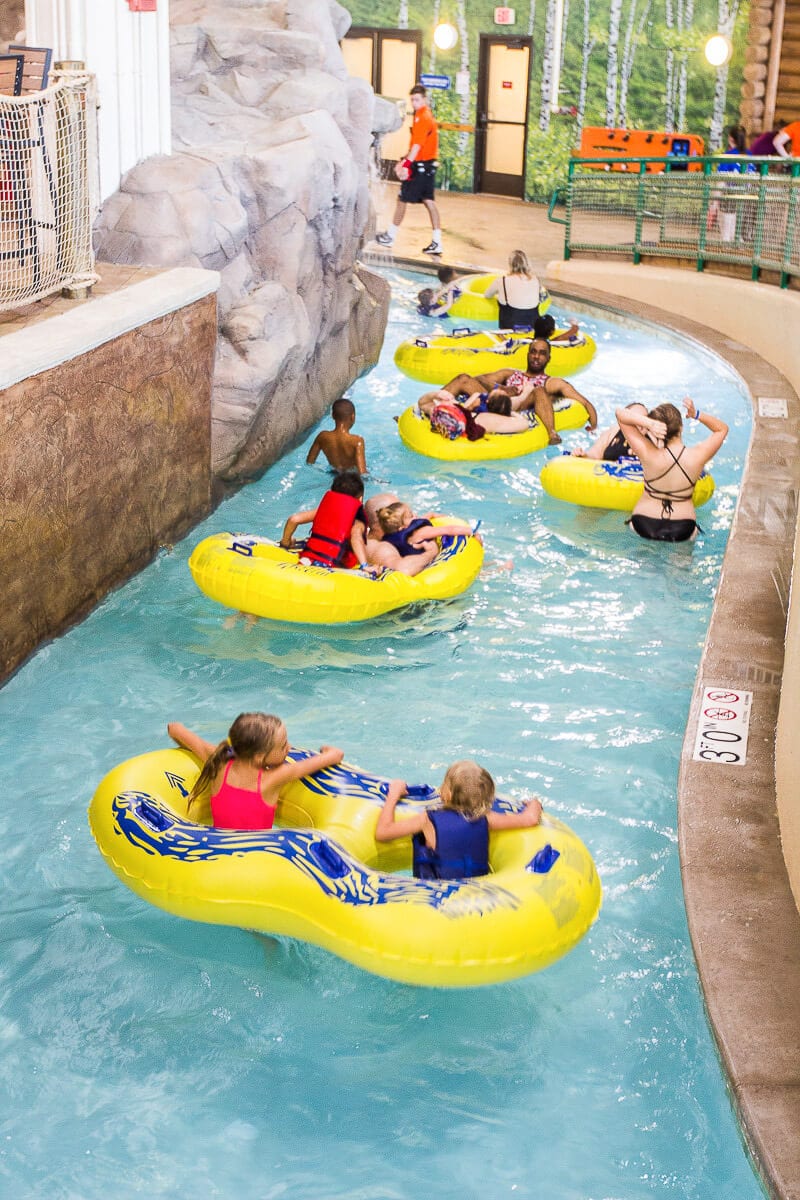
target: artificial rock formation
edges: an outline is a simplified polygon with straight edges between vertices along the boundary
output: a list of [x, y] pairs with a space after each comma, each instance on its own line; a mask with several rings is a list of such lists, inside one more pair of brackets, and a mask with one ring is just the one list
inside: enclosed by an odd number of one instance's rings
[[244, 480], [272, 462], [320, 416], [328, 404], [377, 358], [385, 327], [389, 287], [357, 263], [357, 254], [373, 227], [369, 182], [373, 136], [400, 124], [395, 107], [375, 98], [366, 82], [348, 77], [338, 43], [350, 24], [349, 14], [332, 0], [170, 0], [173, 155], [146, 159], [126, 175], [119, 191], [105, 203], [96, 227], [96, 249], [100, 260], [157, 266], [194, 265], [220, 271], [219, 328], [212, 411], [213, 472], [226, 481]]
[[25, 28], [25, 9], [24, 0], [5, 0], [0, 5], [0, 52], [5, 53], [9, 42], [16, 42], [18, 33]]

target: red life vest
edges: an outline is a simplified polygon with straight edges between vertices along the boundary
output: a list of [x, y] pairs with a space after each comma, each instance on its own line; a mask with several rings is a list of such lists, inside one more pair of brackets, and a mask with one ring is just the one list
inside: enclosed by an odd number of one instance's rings
[[357, 565], [357, 560], [350, 547], [349, 540], [355, 518], [361, 506], [359, 498], [328, 490], [322, 497], [301, 557], [326, 566], [352, 567]]

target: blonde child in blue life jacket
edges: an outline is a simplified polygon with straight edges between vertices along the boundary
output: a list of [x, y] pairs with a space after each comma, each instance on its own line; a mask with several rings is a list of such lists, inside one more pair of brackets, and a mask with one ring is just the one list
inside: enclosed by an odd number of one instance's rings
[[454, 880], [489, 874], [489, 835], [491, 831], [530, 827], [538, 825], [542, 814], [542, 803], [536, 796], [528, 800], [523, 809], [517, 812], [499, 813], [492, 810], [495, 797], [495, 783], [490, 773], [473, 760], [458, 760], [448, 768], [440, 789], [442, 804], [440, 808], [423, 810], [406, 817], [395, 818], [395, 808], [408, 789], [403, 780], [392, 780], [376, 824], [375, 839], [381, 843], [411, 836], [413, 849], [413, 875], [422, 879]]

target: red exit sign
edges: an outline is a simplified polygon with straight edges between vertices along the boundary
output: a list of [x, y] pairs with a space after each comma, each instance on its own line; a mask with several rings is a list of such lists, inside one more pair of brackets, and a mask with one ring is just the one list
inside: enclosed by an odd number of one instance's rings
[[515, 9], [506, 7], [497, 7], [494, 11], [494, 23], [500, 25], [511, 25], [515, 24]]
[[157, 0], [128, 0], [128, 5], [131, 12], [153, 12], [157, 10]]

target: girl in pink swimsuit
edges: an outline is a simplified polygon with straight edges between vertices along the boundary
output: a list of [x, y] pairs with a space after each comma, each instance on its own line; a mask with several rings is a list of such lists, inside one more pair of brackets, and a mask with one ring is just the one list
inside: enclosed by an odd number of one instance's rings
[[336, 747], [323, 746], [320, 752], [298, 761], [288, 761], [289, 743], [286, 728], [279, 718], [265, 713], [242, 713], [233, 723], [225, 740], [215, 746], [175, 721], [166, 726], [170, 737], [197, 757], [204, 765], [189, 797], [188, 810], [202, 793], [209, 789], [213, 824], [219, 828], [240, 829], [268, 829], [272, 827], [281, 788], [291, 781], [305, 777], [342, 761], [344, 752]]

